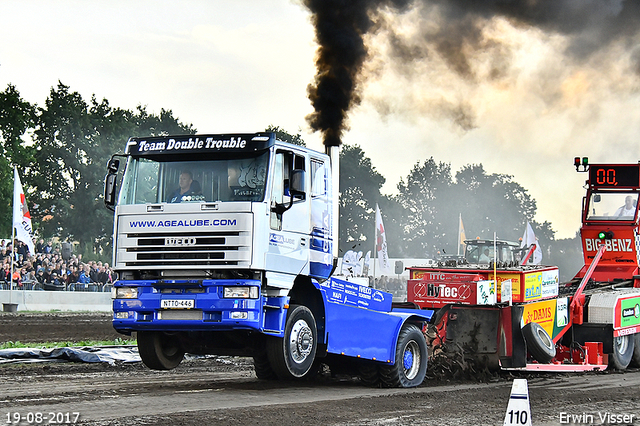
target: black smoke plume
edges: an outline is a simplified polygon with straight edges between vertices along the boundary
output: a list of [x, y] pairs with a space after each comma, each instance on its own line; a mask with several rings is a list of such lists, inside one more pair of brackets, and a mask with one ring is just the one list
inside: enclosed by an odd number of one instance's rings
[[[474, 83], [480, 78], [499, 79], [507, 73], [511, 53], [506, 46], [496, 46], [496, 41], [487, 42], [482, 31], [496, 19], [504, 19], [512, 26], [522, 30], [535, 29], [551, 36], [562, 36], [565, 40], [564, 60], [572, 64], [585, 64], [596, 55], [606, 51], [614, 46], [628, 55], [629, 73], [640, 75], [640, 1], [634, 0], [380, 0], [303, 0], [304, 4], [311, 12], [319, 46], [316, 59], [317, 75], [307, 90], [315, 111], [306, 118], [312, 129], [322, 132], [326, 146], [339, 145], [349, 109], [360, 102], [361, 86], [365, 77], [361, 73], [368, 56], [368, 47], [365, 43], [366, 35], [374, 31], [383, 31], [392, 49], [387, 59], [399, 64], [398, 68], [410, 75], [412, 65], [417, 61], [427, 62], [437, 56], [447, 64], [448, 68], [465, 81]], [[402, 35], [392, 15], [418, 9], [418, 31], [409, 38]], [[462, 103], [451, 105], [449, 114], [440, 112], [436, 115], [447, 116], [464, 130], [473, 128], [473, 113]], [[493, 58], [493, 68], [488, 75], [479, 76], [473, 64], [473, 54], [480, 51], [488, 52]], [[410, 78], [421, 78], [416, 74]]]
[[345, 129], [345, 122], [348, 110], [361, 101], [357, 89], [359, 74], [367, 57], [367, 50], [363, 38], [371, 29], [374, 23], [371, 16], [382, 6], [398, 8], [406, 6], [409, 0], [304, 0], [304, 4], [312, 13], [312, 20], [319, 46], [316, 59], [317, 72], [314, 83], [308, 87], [308, 94], [315, 111], [307, 117], [311, 128], [322, 133], [325, 146], [340, 146], [342, 134]]
[[[452, 69], [461, 75], [468, 77], [471, 69], [468, 53], [486, 49], [482, 31], [494, 18], [503, 18], [509, 21], [512, 25], [523, 29], [536, 28], [548, 34], [562, 35], [568, 39], [565, 53], [568, 59], [580, 62], [586, 60], [594, 54], [608, 48], [617, 42], [629, 49], [637, 49], [640, 44], [640, 2], [631, 0], [428, 0], [416, 0], [412, 6], [421, 8], [424, 19], [423, 27], [429, 29], [420, 32], [417, 40], [412, 40], [412, 60], [419, 56], [426, 57], [427, 49], [434, 48], [448, 63]], [[402, 46], [403, 50], [397, 50], [406, 59], [406, 46]], [[391, 35], [395, 33], [394, 28], [388, 28]]]

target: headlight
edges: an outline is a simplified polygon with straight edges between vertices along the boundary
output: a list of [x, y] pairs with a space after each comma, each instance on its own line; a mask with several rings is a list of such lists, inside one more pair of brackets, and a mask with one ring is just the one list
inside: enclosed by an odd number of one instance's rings
[[259, 295], [259, 287], [255, 286], [235, 286], [231, 287], [224, 287], [223, 298], [236, 298], [257, 299]]
[[138, 297], [138, 288], [136, 287], [116, 287], [118, 288], [114, 288], [115, 292], [115, 298], [118, 299], [134, 299]]

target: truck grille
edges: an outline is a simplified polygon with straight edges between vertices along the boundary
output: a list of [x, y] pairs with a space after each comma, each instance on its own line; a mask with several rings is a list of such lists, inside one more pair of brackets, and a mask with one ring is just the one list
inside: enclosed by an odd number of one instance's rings
[[118, 252], [120, 264], [129, 267], [142, 267], [175, 268], [179, 269], [191, 266], [247, 266], [250, 262], [250, 232], [236, 231], [224, 231], [226, 232], [196, 233], [128, 233], [121, 239]]

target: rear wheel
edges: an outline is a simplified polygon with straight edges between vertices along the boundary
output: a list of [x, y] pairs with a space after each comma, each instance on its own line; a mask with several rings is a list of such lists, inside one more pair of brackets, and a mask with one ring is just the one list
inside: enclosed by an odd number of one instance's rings
[[403, 387], [405, 388], [419, 386], [423, 381], [426, 375], [428, 352], [425, 337], [418, 327], [414, 325], [406, 325], [401, 329], [398, 339], [396, 350], [395, 365], [385, 365], [380, 367], [380, 378], [385, 387]]
[[184, 352], [176, 336], [162, 332], [154, 331], [139, 331], [137, 334], [137, 341], [139, 354], [144, 364], [151, 369], [160, 370], [169, 370], [178, 366], [184, 357]]
[[634, 341], [635, 339], [633, 335], [622, 336], [614, 337], [613, 342], [613, 351], [609, 356], [609, 367], [619, 370], [623, 370], [628, 367], [634, 354]]
[[533, 321], [523, 326], [522, 331], [527, 345], [527, 349], [534, 359], [540, 363], [547, 364], [556, 356], [556, 349], [552, 339], [543, 327]]
[[277, 338], [273, 337], [267, 340], [267, 354], [272, 369], [280, 379], [302, 378], [309, 372], [314, 364], [315, 355], [317, 346], [317, 332], [315, 320], [311, 311], [304, 306], [296, 305], [291, 305], [288, 311], [284, 334], [284, 338]]

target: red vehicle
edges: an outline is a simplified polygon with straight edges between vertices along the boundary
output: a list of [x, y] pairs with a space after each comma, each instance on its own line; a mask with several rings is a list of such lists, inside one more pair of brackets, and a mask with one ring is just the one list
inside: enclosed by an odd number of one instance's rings
[[[503, 256], [510, 244], [484, 240], [468, 242], [465, 260], [436, 267], [410, 267], [410, 279], [408, 283], [408, 300], [426, 309], [437, 309], [427, 333], [432, 351], [462, 349], [465, 356], [493, 368], [557, 371], [578, 371], [602, 369], [609, 367], [622, 370], [631, 364], [640, 367], [640, 245], [638, 203], [640, 192], [640, 164], [589, 164], [587, 159], [575, 158], [576, 171], [588, 172], [587, 193], [583, 200], [581, 236], [585, 264], [570, 283], [559, 284], [557, 267], [523, 265]], [[489, 263], [480, 263], [479, 252], [488, 250], [491, 259]]]

